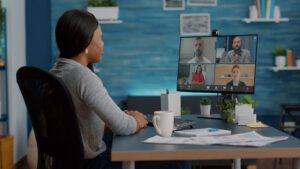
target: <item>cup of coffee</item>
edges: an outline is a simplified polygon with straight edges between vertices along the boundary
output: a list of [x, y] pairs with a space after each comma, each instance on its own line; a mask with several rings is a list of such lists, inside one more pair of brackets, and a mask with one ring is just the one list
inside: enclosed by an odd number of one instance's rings
[[154, 113], [153, 120], [153, 124], [156, 130], [157, 134], [163, 137], [170, 137], [172, 134], [173, 129], [174, 125], [174, 113], [170, 111], [155, 111]]

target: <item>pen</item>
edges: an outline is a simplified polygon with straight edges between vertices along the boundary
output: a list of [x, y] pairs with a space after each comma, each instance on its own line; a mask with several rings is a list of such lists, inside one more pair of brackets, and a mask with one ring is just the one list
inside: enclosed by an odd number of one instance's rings
[[214, 132], [220, 130], [216, 128], [209, 128], [208, 131], [210, 132]]

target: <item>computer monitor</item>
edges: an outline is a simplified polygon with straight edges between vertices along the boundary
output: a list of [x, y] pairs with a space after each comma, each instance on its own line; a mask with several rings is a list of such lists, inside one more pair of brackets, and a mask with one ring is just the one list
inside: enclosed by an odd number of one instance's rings
[[226, 35], [228, 36], [181, 37], [180, 42], [179, 62], [178, 66], [177, 89], [178, 91], [199, 92], [224, 93], [244, 93], [253, 94], [255, 90], [255, 80], [256, 64], [258, 40], [258, 35]]

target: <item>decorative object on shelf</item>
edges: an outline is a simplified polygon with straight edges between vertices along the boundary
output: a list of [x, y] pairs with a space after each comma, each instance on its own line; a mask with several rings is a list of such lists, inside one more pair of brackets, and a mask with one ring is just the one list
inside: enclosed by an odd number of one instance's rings
[[118, 20], [119, 16], [119, 8], [117, 5], [117, 4], [116, 0], [88, 0], [88, 6], [87, 10], [91, 13], [96, 17], [96, 19], [100, 20], [104, 20], [108, 21], [113, 20]]
[[257, 9], [255, 5], [251, 5], [250, 7], [249, 5], [249, 15], [250, 19], [257, 19], [258, 17], [258, 13]]
[[191, 14], [181, 14], [180, 17], [180, 31], [182, 36], [191, 36], [206, 35], [210, 35], [211, 32], [210, 27], [210, 14], [208, 13], [195, 13]]
[[274, 19], [280, 19], [281, 18], [281, 14], [280, 7], [279, 6], [275, 6], [274, 8], [274, 12], [273, 13]]
[[286, 49], [281, 47], [279, 47], [275, 49], [275, 65], [278, 67], [284, 67], [286, 64]]
[[295, 63], [296, 61], [296, 67], [299, 67], [300, 69], [300, 56], [296, 57]]
[[192, 6], [217, 6], [217, 0], [187, 0], [187, 5]]
[[209, 117], [210, 116], [211, 104], [210, 100], [208, 98], [204, 98], [201, 100], [200, 107], [201, 115], [207, 117]]
[[287, 66], [289, 67], [293, 67], [294, 66], [293, 61], [293, 53], [291, 49], [287, 50], [286, 54], [287, 52]]
[[163, 9], [166, 10], [184, 10], [185, 8], [185, 0], [163, 0]]

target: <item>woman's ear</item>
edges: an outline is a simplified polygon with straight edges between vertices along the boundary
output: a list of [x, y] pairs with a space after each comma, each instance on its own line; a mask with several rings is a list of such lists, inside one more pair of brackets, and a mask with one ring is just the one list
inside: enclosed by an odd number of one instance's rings
[[89, 52], [87, 47], [85, 50], [85, 54], [88, 54]]

